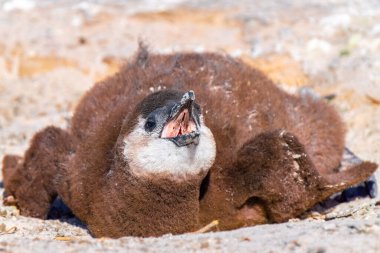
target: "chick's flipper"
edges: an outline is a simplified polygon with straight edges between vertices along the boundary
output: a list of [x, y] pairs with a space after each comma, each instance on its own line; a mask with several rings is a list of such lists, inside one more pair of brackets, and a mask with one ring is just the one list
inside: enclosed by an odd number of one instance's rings
[[[304, 147], [293, 134], [282, 130], [275, 130], [277, 131], [266, 132], [259, 135], [244, 145], [238, 152], [234, 169], [229, 171], [227, 175], [229, 181], [236, 181], [230, 186], [235, 196], [235, 205], [241, 210], [253, 217], [246, 209], [252, 207], [257, 208], [261, 206], [260, 211], [265, 210], [265, 215], [269, 222], [282, 222], [300, 215], [318, 203], [332, 195], [360, 182], [365, 181], [376, 169], [377, 165], [369, 163], [362, 163], [348, 170], [327, 175], [321, 175], [315, 167], [312, 162]], [[254, 224], [254, 220], [248, 223]], [[240, 219], [245, 216], [239, 215]]]
[[3, 161], [3, 169], [5, 193], [4, 204], [13, 204], [17, 205], [22, 215], [40, 218], [46, 218], [50, 209], [51, 204], [56, 197], [57, 193], [55, 187], [55, 178], [62, 163], [63, 157], [69, 152], [70, 146], [70, 139], [69, 134], [60, 128], [52, 127], [47, 127], [35, 135], [31, 142], [31, 145], [25, 154], [24, 159], [14, 156], [6, 156]]

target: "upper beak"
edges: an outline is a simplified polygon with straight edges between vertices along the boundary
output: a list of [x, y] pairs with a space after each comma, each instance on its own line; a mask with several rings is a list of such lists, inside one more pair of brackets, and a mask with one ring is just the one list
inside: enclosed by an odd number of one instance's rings
[[182, 112], [186, 111], [186, 108], [188, 113], [185, 114], [187, 114], [185, 119], [187, 122], [188, 123], [193, 112], [192, 113], [193, 104], [195, 100], [195, 95], [194, 91], [190, 90], [191, 91], [186, 92], [181, 99], [180, 103], [178, 105], [174, 106], [172, 110], [171, 109], [170, 117], [168, 118], [172, 119], [176, 117]]

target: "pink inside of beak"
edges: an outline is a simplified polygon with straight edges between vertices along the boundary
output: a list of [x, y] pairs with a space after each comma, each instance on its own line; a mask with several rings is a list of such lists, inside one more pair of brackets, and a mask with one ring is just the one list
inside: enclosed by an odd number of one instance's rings
[[167, 123], [164, 128], [161, 135], [161, 138], [171, 138], [191, 133], [191, 132], [196, 131], [196, 125], [194, 121], [190, 118], [190, 114], [188, 109], [184, 109], [177, 117]]

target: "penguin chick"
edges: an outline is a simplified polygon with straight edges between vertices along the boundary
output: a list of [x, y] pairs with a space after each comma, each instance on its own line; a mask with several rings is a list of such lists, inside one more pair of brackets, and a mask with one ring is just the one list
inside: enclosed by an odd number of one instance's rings
[[[377, 165], [365, 162], [351, 167], [346, 171], [338, 172], [345, 146], [345, 127], [337, 112], [325, 102], [310, 96], [298, 96], [285, 93], [262, 73], [237, 59], [213, 53], [182, 53], [167, 55], [150, 55], [145, 48], [141, 48], [135, 58], [118, 73], [95, 86], [83, 96], [76, 109], [68, 131], [51, 127], [40, 132], [33, 138], [31, 146], [23, 158], [6, 157], [3, 164], [4, 184], [11, 203], [17, 202], [22, 214], [45, 218], [51, 202], [57, 194], [87, 226], [94, 236], [118, 237], [127, 235], [148, 236], [193, 231], [215, 219], [220, 219], [220, 229], [231, 229], [243, 226], [272, 222], [282, 222], [298, 216], [319, 202], [333, 194], [365, 180], [376, 170]], [[193, 92], [178, 92], [192, 89], [202, 108], [202, 114], [193, 100]]]

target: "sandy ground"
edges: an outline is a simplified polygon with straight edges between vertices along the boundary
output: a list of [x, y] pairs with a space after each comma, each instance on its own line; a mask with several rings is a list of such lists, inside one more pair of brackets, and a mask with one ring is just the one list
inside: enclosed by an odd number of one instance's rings
[[[33, 133], [47, 125], [66, 126], [80, 96], [97, 81], [113, 73], [135, 52], [139, 38], [150, 44], [151, 51], [165, 53], [176, 51], [214, 51], [242, 58], [248, 63], [264, 71], [279, 85], [290, 92], [296, 92], [302, 87], [311, 87], [321, 95], [335, 94], [336, 98], [331, 102], [339, 111], [347, 123], [347, 144], [360, 157], [380, 163], [380, 1], [349, 1], [339, 0], [317, 1], [288, 0], [274, 1], [194, 1], [174, 0], [156, 1], [152, 0], [138, 1], [64, 1], [0, 0], [0, 159], [7, 153], [23, 154]], [[376, 201], [367, 199], [340, 205], [328, 217], [319, 215], [303, 220], [295, 220], [282, 224], [258, 226], [234, 231], [176, 236], [167, 235], [159, 238], [148, 238], [94, 239], [73, 220], [60, 221], [54, 220], [43, 221], [19, 216], [16, 208], [0, 206], [0, 251], [13, 252], [113, 252], [132, 250], [136, 252], [190, 252], [194, 251], [215, 252], [380, 252], [380, 210]]]

